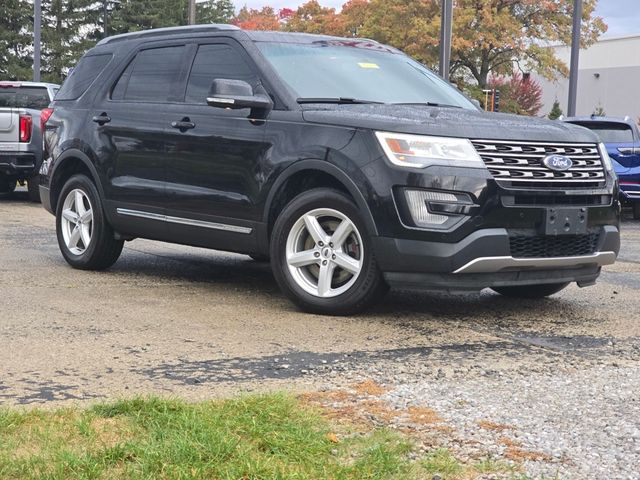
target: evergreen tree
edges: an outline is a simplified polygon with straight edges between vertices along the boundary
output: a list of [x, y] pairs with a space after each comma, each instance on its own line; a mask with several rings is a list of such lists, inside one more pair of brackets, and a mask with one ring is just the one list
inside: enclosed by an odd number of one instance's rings
[[232, 0], [209, 0], [198, 4], [197, 3], [196, 19], [196, 23], [200, 24], [223, 23], [230, 23], [236, 14]]
[[42, 2], [42, 80], [58, 83], [62, 82], [68, 71], [94, 42], [87, 37], [87, 31], [95, 17], [95, 10], [91, 8], [96, 2], [92, 0], [50, 0]]
[[550, 113], [548, 114], [548, 118], [552, 120], [556, 120], [560, 118], [563, 114], [559, 101], [556, 99], [553, 104]]
[[32, 37], [30, 29], [32, 24], [32, 6], [25, 0], [0, 0], [0, 80], [30, 80], [32, 76]]

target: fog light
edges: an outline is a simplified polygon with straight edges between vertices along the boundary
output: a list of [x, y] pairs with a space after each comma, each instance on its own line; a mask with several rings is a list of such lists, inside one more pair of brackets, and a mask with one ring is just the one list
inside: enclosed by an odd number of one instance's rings
[[450, 203], [458, 203], [458, 199], [455, 194], [423, 190], [405, 190], [405, 194], [410, 213], [415, 225], [421, 227], [427, 227], [437, 225], [443, 225], [450, 217], [446, 215], [431, 212], [427, 205], [429, 202]]

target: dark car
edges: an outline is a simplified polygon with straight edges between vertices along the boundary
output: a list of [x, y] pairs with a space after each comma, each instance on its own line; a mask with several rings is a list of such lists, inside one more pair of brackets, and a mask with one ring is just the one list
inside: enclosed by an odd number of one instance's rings
[[588, 128], [597, 134], [606, 147], [609, 155], [613, 161], [614, 168], [619, 180], [621, 198], [623, 202], [631, 207], [635, 219], [640, 219], [640, 132], [636, 123], [631, 118], [599, 117], [594, 115], [590, 117], [570, 117], [562, 119], [567, 122]]
[[125, 241], [138, 237], [242, 253], [269, 260], [281, 290], [306, 311], [347, 315], [361, 310], [382, 296], [388, 285], [417, 289], [479, 290], [488, 286], [505, 295], [535, 298], [554, 294], [573, 281], [582, 286], [593, 285], [603, 265], [614, 263], [619, 247], [617, 184], [608, 155], [592, 131], [560, 122], [481, 112], [454, 88], [401, 52], [370, 40], [288, 33], [252, 32], [216, 25], [146, 31], [107, 38], [87, 53], [59, 92], [46, 131], [48, 157], [44, 163], [41, 191], [45, 207], [55, 215], [61, 254], [76, 269], [105, 269], [118, 259]]

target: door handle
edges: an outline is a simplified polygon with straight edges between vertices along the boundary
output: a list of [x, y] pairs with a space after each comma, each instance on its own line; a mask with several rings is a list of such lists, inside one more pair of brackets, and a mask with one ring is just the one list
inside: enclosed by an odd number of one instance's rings
[[101, 126], [105, 124], [110, 122], [111, 120], [107, 113], [104, 112], [99, 115], [93, 117], [92, 120], [93, 122], [97, 123]]
[[182, 132], [186, 131], [187, 130], [195, 128], [196, 124], [195, 123], [190, 121], [189, 117], [184, 117], [182, 120], [178, 121], [173, 121], [171, 124], [172, 128], [178, 129]]

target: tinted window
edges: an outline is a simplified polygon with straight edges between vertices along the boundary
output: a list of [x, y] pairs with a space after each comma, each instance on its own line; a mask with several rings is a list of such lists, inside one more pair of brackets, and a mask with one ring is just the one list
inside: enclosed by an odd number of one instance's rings
[[189, 103], [204, 103], [213, 80], [219, 78], [243, 80], [254, 86], [257, 82], [257, 77], [243, 58], [231, 46], [218, 44], [219, 45], [201, 45], [198, 49], [191, 71], [188, 82], [185, 101]]
[[425, 67], [406, 56], [384, 46], [354, 39], [353, 41], [340, 40], [330, 41], [322, 41], [306, 44], [260, 42], [255, 43], [278, 73], [300, 98], [335, 98], [344, 97], [386, 103], [398, 103], [423, 104], [429, 102], [444, 104], [475, 110], [473, 104], [454, 88]]
[[576, 122], [575, 123], [590, 129], [598, 134], [602, 142], [607, 143], [633, 143], [634, 139], [633, 136], [633, 132], [630, 126], [624, 123], [602, 122], [586, 122], [582, 123]]
[[162, 102], [171, 100], [180, 74], [185, 47], [181, 46], [150, 49], [139, 52], [123, 73], [117, 83], [112, 94], [112, 99], [135, 101]]
[[48, 92], [45, 87], [12, 87], [0, 86], [0, 107], [24, 108], [37, 109], [43, 109], [48, 107], [50, 100]]
[[106, 67], [112, 57], [111, 53], [102, 55], [84, 56], [72, 71], [63, 84], [56, 96], [56, 100], [74, 100], [80, 97], [89, 87], [98, 76]]

